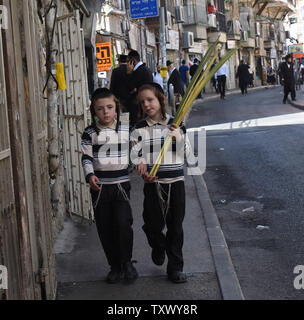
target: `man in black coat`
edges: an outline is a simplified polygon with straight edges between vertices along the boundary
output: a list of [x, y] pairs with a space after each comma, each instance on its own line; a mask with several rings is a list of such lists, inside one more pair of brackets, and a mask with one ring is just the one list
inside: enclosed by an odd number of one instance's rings
[[132, 49], [127, 56], [127, 71], [131, 76], [129, 82], [125, 84], [123, 83], [120, 85], [125, 85], [129, 87], [129, 91], [130, 95], [129, 99], [127, 101], [127, 109], [130, 114], [130, 125], [133, 126], [135, 125], [138, 119], [138, 114], [137, 93], [138, 89], [144, 84], [153, 82], [153, 78], [152, 73], [140, 59], [140, 56], [138, 52]]
[[110, 89], [113, 94], [118, 98], [123, 109], [126, 109], [126, 105], [128, 98], [129, 100], [130, 92], [129, 87], [125, 85], [125, 84], [129, 83], [131, 75], [127, 74], [127, 55], [120, 55], [119, 60], [119, 67], [114, 69], [112, 73], [111, 80]]
[[295, 82], [293, 66], [292, 57], [289, 53], [285, 58], [285, 62], [282, 63], [280, 68], [281, 78], [284, 84], [284, 92], [283, 103], [285, 104], [289, 93], [290, 91], [292, 100], [295, 101], [296, 94], [295, 89]]
[[173, 63], [169, 60], [168, 60], [166, 64], [167, 65], [169, 74], [170, 74], [168, 82], [168, 89], [171, 82], [174, 88], [174, 94], [177, 95], [183, 96], [184, 95], [184, 91], [182, 81], [181, 76], [178, 70], [174, 67]]
[[245, 64], [243, 60], [241, 60], [237, 70], [236, 78], [239, 78], [239, 86], [241, 90], [242, 94], [247, 93], [247, 88], [249, 80], [250, 75], [249, 72], [249, 68], [248, 64]]

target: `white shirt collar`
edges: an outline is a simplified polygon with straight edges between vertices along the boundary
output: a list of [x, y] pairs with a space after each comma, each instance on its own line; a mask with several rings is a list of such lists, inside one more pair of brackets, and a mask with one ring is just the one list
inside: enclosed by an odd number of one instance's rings
[[139, 61], [135, 66], [133, 70], [134, 71], [140, 67], [142, 64], [143, 66], [143, 62]]
[[170, 115], [166, 113], [166, 118], [162, 120], [158, 121], [155, 121], [148, 117], [146, 120], [147, 123], [149, 127], [154, 125], [156, 124], [167, 125], [169, 121], [170, 117]]

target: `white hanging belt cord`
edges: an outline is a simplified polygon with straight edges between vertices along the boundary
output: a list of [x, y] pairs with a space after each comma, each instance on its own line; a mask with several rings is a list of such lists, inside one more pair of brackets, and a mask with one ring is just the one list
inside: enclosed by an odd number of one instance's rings
[[[118, 183], [117, 186], [119, 190], [122, 194], [124, 199], [130, 203], [130, 200], [126, 192], [122, 186], [121, 187], [121, 183]], [[101, 184], [101, 189], [99, 191], [98, 196], [96, 200], [93, 204], [94, 209], [96, 209], [98, 205], [100, 198], [102, 189], [102, 185]]]
[[[159, 202], [164, 219], [165, 224], [166, 223], [166, 219], [170, 205], [171, 193], [171, 183], [169, 184], [168, 193], [165, 192], [164, 189], [159, 182], [156, 182], [157, 193], [158, 193], [159, 198]], [[162, 195], [162, 192], [167, 195], [167, 203], [164, 199]]]
[[118, 188], [122, 194], [125, 200], [129, 202], [130, 204], [130, 200], [126, 192], [122, 186], [121, 187], [121, 183], [119, 183], [117, 184]]
[[100, 198], [102, 190], [102, 185], [100, 185], [100, 188], [97, 199], [93, 204], [93, 208], [96, 209], [98, 205]]

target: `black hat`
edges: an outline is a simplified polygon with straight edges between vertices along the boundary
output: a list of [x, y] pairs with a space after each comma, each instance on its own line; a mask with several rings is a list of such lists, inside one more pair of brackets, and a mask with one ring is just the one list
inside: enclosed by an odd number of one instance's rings
[[174, 63], [169, 60], [167, 60], [166, 65], [167, 67], [173, 64]]
[[107, 95], [113, 95], [113, 94], [109, 89], [105, 87], [101, 88], [100, 87], [98, 88], [92, 93], [91, 100], [93, 101], [97, 95], [98, 95], [102, 94], [106, 96]]
[[[163, 89], [158, 83], [152, 82], [148, 82], [150, 83], [144, 83], [142, 86], [148, 85], [153, 87], [157, 89], [157, 90], [163, 94], [165, 94]], [[141, 88], [140, 86], [139, 91]]]
[[291, 54], [287, 54], [285, 57], [285, 60], [289, 60], [287, 59], [292, 58], [292, 55]]

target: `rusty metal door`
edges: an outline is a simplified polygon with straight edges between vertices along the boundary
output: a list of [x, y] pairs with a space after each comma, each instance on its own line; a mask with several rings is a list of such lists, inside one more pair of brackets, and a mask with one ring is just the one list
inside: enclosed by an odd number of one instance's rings
[[89, 189], [86, 184], [82, 169], [81, 160], [81, 135], [88, 123], [89, 103], [87, 76], [84, 39], [80, 23], [79, 11], [77, 9], [74, 13], [57, 18], [57, 34], [59, 53], [59, 57], [58, 62], [62, 62], [64, 66], [67, 90], [63, 91], [61, 96], [63, 108], [60, 110], [63, 130], [65, 171], [66, 189], [67, 206], [69, 213], [79, 216], [86, 219], [92, 220], [92, 210]]

